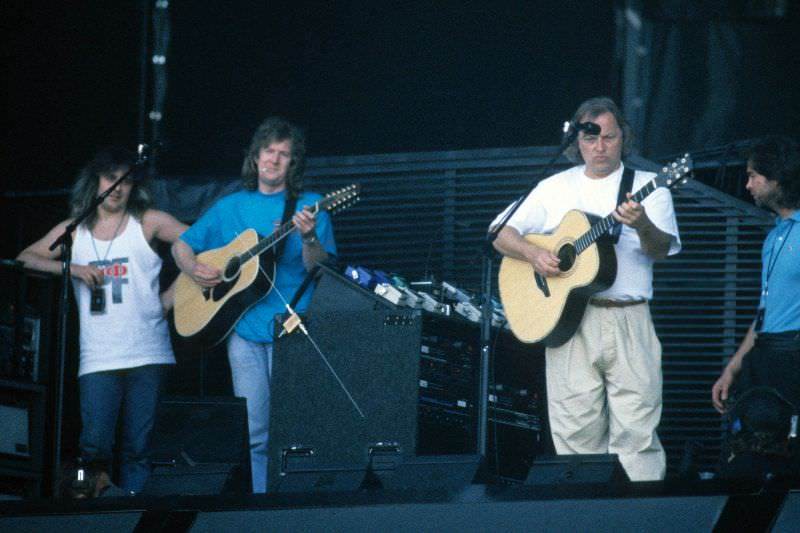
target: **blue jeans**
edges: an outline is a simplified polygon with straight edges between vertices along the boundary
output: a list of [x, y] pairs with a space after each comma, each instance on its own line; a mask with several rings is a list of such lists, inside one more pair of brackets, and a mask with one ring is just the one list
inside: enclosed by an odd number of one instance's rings
[[150, 473], [148, 453], [158, 398], [168, 365], [147, 365], [141, 367], [85, 374], [79, 378], [82, 429], [80, 437], [81, 456], [84, 462], [103, 462], [111, 466], [116, 426], [121, 409], [122, 413], [122, 427], [120, 487], [126, 491], [140, 492]]
[[247, 398], [247, 405], [252, 481], [252, 489], [254, 493], [265, 493], [267, 485], [267, 448], [269, 424], [270, 380], [272, 361], [272, 344], [252, 342], [244, 339], [234, 332], [228, 339], [228, 356], [232, 374], [233, 387], [235, 396]]

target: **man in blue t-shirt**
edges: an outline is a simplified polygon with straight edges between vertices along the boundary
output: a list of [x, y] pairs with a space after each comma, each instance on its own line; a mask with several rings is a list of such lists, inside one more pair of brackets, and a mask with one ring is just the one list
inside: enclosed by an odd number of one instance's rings
[[758, 314], [740, 346], [712, 388], [712, 401], [717, 411], [724, 412], [733, 381], [741, 392], [752, 387], [764, 386], [773, 388], [796, 408], [800, 408], [800, 148], [796, 142], [786, 137], [768, 137], [752, 145], [747, 154], [747, 188], [758, 206], [769, 208], [777, 214], [776, 225], [767, 236], [762, 249], [761, 293]]
[[[270, 392], [269, 377], [271, 370], [274, 316], [284, 311], [307, 274], [317, 263], [337, 254], [329, 215], [325, 212], [314, 214], [305, 208], [322, 199], [320, 195], [301, 190], [306, 148], [304, 134], [298, 127], [280, 118], [270, 117], [260, 125], [253, 136], [242, 166], [243, 190], [229, 195], [219, 200], [173, 244], [172, 252], [179, 268], [202, 287], [213, 287], [221, 282], [221, 272], [215, 268], [196, 261], [196, 254], [224, 246], [250, 227], [261, 236], [270, 235], [282, 224], [285, 206], [292, 206], [291, 199], [297, 199], [292, 220], [297, 229], [288, 236], [279, 257], [272, 290], [241, 317], [227, 341], [228, 355], [231, 368], [235, 396], [247, 398], [253, 492], [265, 492], [267, 484], [267, 447]], [[296, 306], [301, 312], [307, 307], [311, 294], [307, 290]], [[271, 276], [270, 272], [263, 272], [259, 275]]]

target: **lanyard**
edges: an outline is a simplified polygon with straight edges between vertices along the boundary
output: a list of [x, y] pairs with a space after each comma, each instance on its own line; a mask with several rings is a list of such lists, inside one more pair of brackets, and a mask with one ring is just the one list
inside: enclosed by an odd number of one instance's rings
[[778, 258], [780, 255], [793, 229], [794, 229], [795, 221], [791, 219], [789, 229], [782, 238], [782, 242], [776, 254], [775, 247], [778, 237], [773, 241], [768, 262], [765, 283], [763, 292], [766, 297], [768, 294], [768, 287], [771, 276]]
[[113, 237], [109, 243], [104, 256], [101, 261], [96, 245], [94, 237], [91, 229], [89, 230], [91, 238], [92, 245], [94, 249], [97, 259], [101, 264], [105, 263], [108, 256], [113, 243], [117, 236], [122, 224], [127, 217], [127, 213], [122, 216], [115, 230]]
[[777, 253], [775, 251], [775, 245], [778, 237], [773, 241], [769, 257], [767, 261], [766, 277], [762, 293], [764, 300], [764, 307], [759, 307], [757, 314], [755, 326], [755, 331], [759, 332], [763, 324], [765, 314], [766, 300], [768, 296], [768, 287], [771, 276], [778, 258], [780, 255], [794, 227], [795, 220], [791, 220], [791, 223], [789, 229], [783, 237], [781, 244], [778, 248]]

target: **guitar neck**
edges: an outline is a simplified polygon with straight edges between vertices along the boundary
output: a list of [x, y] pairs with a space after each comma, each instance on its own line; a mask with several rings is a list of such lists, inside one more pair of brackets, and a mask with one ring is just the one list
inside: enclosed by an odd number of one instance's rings
[[[592, 225], [589, 230], [576, 240], [576, 249], [577, 253], [581, 253], [595, 242], [600, 237], [608, 232], [617, 222], [614, 218], [612, 213]], [[630, 200], [639, 203], [658, 188], [655, 180], [652, 180], [632, 195]]]
[[[279, 227], [271, 234], [263, 238], [251, 248], [240, 255], [243, 262], [266, 251], [272, 248], [283, 238], [296, 229], [295, 223], [291, 219]], [[320, 210], [319, 203], [316, 203], [311, 210], [314, 215]]]

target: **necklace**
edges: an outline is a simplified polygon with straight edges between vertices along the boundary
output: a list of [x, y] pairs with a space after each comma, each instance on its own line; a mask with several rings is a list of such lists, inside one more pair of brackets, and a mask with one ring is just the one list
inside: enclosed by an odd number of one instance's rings
[[93, 248], [98, 261], [102, 263], [105, 263], [110, 251], [114, 241], [115, 240], [123, 222], [127, 219], [127, 212], [120, 220], [118, 223], [111, 240], [108, 245], [105, 254], [102, 259], [100, 258], [92, 231], [90, 229], [90, 235]]

